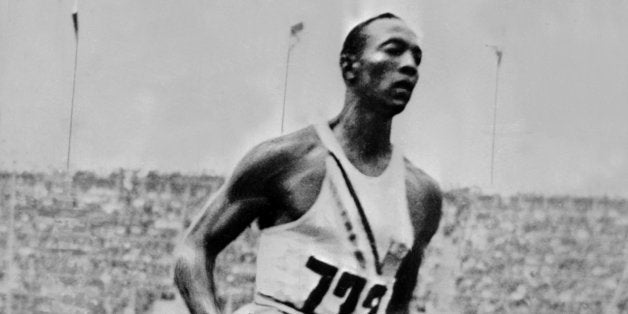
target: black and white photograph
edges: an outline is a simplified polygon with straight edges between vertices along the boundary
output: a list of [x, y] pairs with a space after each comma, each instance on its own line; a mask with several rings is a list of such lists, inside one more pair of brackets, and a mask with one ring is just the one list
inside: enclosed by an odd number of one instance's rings
[[0, 0], [0, 314], [360, 314], [445, 314], [628, 313], [628, 57], [628, 1], [473, 0], [469, 1], [377, 0], [185, 0]]

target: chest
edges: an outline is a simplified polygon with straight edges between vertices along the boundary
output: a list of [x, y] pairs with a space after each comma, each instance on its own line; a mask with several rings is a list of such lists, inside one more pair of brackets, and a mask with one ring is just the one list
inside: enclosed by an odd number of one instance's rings
[[[330, 159], [306, 163], [293, 168], [291, 172], [280, 179], [273, 198], [275, 210], [269, 220], [269, 225], [279, 225], [297, 220], [311, 210], [322, 195], [334, 195], [337, 201], [326, 199], [320, 206], [330, 206], [326, 203], [342, 203], [341, 207], [349, 208], [354, 212], [357, 222], [361, 220], [357, 207], [359, 206], [375, 234], [384, 236], [400, 227], [400, 223], [405, 226], [413, 224], [408, 212], [407, 188], [401, 172], [398, 177], [386, 176], [382, 178], [361, 177], [355, 173], [345, 173], [347, 177], [343, 175], [339, 167]], [[382, 249], [386, 249], [386, 243], [381, 243]]]
[[[311, 209], [320, 194], [327, 173], [325, 157], [328, 151], [322, 150], [303, 158], [298, 164], [291, 165], [282, 173], [276, 177], [272, 184], [267, 187], [272, 203], [271, 207], [264, 216], [260, 217], [260, 224], [262, 228], [279, 225], [296, 221]], [[413, 184], [406, 182], [401, 185], [390, 185], [382, 189], [376, 185], [359, 184], [355, 187], [356, 193], [365, 206], [369, 216], [369, 221], [373, 221], [374, 228], [378, 230], [394, 230], [394, 219], [389, 219], [391, 212], [387, 210], [391, 204], [373, 205], [378, 203], [377, 199], [381, 196], [387, 196], [398, 193], [400, 189], [404, 189], [405, 198], [410, 218], [410, 222], [416, 235], [425, 227], [425, 222], [428, 218], [428, 212], [420, 200], [423, 192]]]

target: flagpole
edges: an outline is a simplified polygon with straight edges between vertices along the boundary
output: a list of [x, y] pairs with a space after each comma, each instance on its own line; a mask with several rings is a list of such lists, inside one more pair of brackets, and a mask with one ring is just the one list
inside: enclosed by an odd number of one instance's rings
[[286, 99], [288, 83], [289, 65], [291, 52], [294, 45], [291, 43], [288, 49], [286, 60], [285, 74], [284, 83], [283, 104], [282, 108], [281, 127], [281, 134], [285, 133], [284, 132], [285, 115], [286, 103]]
[[69, 175], [70, 169], [71, 145], [72, 141], [73, 121], [74, 109], [75, 93], [76, 83], [77, 63], [79, 43], [78, 38], [78, 13], [77, 0], [75, 4], [72, 16], [75, 34], [75, 51], [74, 58], [73, 79], [72, 92], [70, 114], [70, 123], [69, 127], [66, 163], [66, 171]]
[[490, 174], [490, 183], [492, 187], [494, 183], [494, 164], [495, 156], [496, 134], [496, 124], [497, 112], [498, 98], [499, 80], [499, 76], [501, 61], [503, 54], [503, 50], [500, 49], [500, 47], [493, 45], [486, 45], [489, 47], [494, 49], [496, 56], [496, 66], [495, 79], [494, 102], [493, 112], [492, 131], [492, 142], [491, 151]]
[[[291, 51], [298, 41], [297, 34], [303, 30], [304, 26], [303, 22], [299, 22], [291, 27], [290, 31], [289, 40], [290, 43], [288, 48], [286, 60], [285, 73], [284, 84], [283, 103], [282, 107], [281, 128], [281, 134], [285, 133], [284, 132], [285, 114], [286, 105], [286, 101], [288, 82], [289, 67], [290, 61]], [[293, 37], [297, 39], [296, 43], [291, 41]]]

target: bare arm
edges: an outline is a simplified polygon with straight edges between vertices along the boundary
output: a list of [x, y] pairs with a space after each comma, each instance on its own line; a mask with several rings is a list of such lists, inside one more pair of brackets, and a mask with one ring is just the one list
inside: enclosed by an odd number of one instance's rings
[[264, 147], [258, 146], [242, 160], [231, 177], [212, 200], [201, 210], [201, 215], [191, 226], [178, 250], [175, 268], [175, 282], [191, 313], [220, 313], [216, 297], [214, 277], [214, 266], [217, 255], [247, 227], [267, 209], [269, 203], [265, 195], [264, 188], [267, 179], [272, 172], [272, 165], [267, 162], [269, 153]]
[[412, 223], [415, 231], [415, 240], [412, 248], [402, 263], [397, 273], [392, 297], [386, 313], [410, 313], [410, 305], [417, 282], [419, 270], [422, 260], [424, 250], [437, 230], [442, 213], [442, 193], [434, 181], [419, 170], [415, 168], [411, 171], [415, 173], [409, 177], [407, 181], [408, 203], [410, 211]]

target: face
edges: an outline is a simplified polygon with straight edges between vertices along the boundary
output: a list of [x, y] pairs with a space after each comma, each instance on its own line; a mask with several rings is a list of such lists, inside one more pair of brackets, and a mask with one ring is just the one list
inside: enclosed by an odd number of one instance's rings
[[354, 69], [355, 79], [352, 85], [359, 97], [375, 110], [394, 115], [403, 111], [412, 94], [414, 88], [418, 80], [418, 67], [421, 61], [422, 53], [418, 45], [416, 34], [410, 30], [404, 22], [398, 19], [381, 19], [373, 22], [364, 29], [364, 34], [366, 41], [362, 53], [357, 59]]

